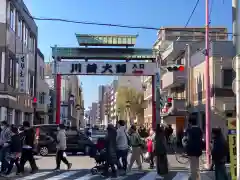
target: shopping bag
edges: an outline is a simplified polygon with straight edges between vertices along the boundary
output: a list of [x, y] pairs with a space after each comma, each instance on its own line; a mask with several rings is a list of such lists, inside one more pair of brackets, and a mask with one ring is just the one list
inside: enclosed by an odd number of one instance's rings
[[66, 152], [63, 152], [63, 157], [65, 157], [66, 159], [67, 155]]

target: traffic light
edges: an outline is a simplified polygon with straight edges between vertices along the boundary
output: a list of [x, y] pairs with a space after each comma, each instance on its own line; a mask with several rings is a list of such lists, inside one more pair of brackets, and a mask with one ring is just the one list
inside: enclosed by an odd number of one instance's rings
[[171, 98], [167, 98], [167, 104], [166, 105], [169, 110], [172, 106], [172, 103], [173, 99]]
[[33, 97], [32, 102], [33, 107], [36, 107], [37, 103], [37, 98], [35, 97]]
[[167, 67], [167, 69], [169, 72], [178, 71], [184, 71], [185, 67], [184, 69], [184, 66], [180, 65], [174, 65], [176, 66], [171, 66]]

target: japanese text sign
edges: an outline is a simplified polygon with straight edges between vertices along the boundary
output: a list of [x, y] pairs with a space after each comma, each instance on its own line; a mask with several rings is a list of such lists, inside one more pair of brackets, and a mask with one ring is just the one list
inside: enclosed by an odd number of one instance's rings
[[237, 161], [236, 156], [237, 158], [236, 143], [236, 118], [229, 118], [228, 121], [228, 132], [229, 142], [230, 158], [230, 164], [231, 162], [230, 168], [232, 180], [236, 180], [237, 178]]
[[25, 56], [21, 56], [19, 59], [19, 75], [18, 73], [19, 79], [19, 92], [21, 93], [25, 93], [26, 91], [26, 58]]
[[156, 69], [156, 65], [155, 63], [147, 62], [149, 63], [143, 62], [87, 62], [83, 61], [79, 62], [75, 61], [60, 61], [62, 62], [58, 62], [58, 73], [65, 75], [77, 74], [78, 75], [115, 75], [124, 76], [122, 75], [131, 76], [142, 76], [155, 75]]

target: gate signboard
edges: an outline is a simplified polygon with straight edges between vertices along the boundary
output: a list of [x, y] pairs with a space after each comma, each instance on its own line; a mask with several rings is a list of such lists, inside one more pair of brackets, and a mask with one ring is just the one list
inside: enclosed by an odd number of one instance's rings
[[71, 61], [60, 61], [62, 62], [58, 62], [58, 72], [62, 74], [63, 75], [103, 75], [132, 76], [144, 76], [155, 75], [156, 65], [155, 63], [151, 63], [147, 62], [148, 63], [140, 62], [99, 62]]

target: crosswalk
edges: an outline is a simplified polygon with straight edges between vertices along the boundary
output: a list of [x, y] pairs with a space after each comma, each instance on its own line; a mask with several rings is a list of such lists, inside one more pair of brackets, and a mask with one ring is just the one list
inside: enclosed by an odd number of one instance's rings
[[[34, 174], [28, 174], [20, 176], [14, 176], [7, 178], [13, 180], [17, 180], [65, 180], [109, 180], [113, 178], [105, 178], [98, 174], [96, 175], [92, 175], [89, 170], [76, 170], [64, 171], [66, 170], [60, 171], [52, 171], [48, 170], [50, 171], [40, 171]], [[157, 175], [158, 174], [154, 171], [133, 171], [128, 173], [124, 176], [119, 176], [116, 178], [113, 179], [120, 180], [151, 180], [156, 179]], [[2, 179], [1, 176], [0, 179]]]
[[[84, 169], [81, 170], [72, 170], [68, 171], [64, 170], [60, 171], [41, 170], [35, 173], [36, 174], [31, 174], [27, 173], [23, 175], [17, 176], [13, 174], [9, 177], [7, 179], [14, 180], [110, 180], [114, 178], [105, 178], [100, 175], [101, 174], [91, 175], [90, 170]], [[156, 171], [136, 171], [134, 170], [126, 174], [125, 176], [119, 176], [113, 179], [120, 180], [172, 180], [188, 180], [189, 176], [188, 172], [184, 171], [180, 172], [176, 171], [172, 171], [167, 175], [165, 177], [161, 177], [157, 175]], [[201, 179], [207, 180], [211, 180], [215, 178], [209, 176], [204, 173], [201, 173]], [[1, 177], [0, 175], [0, 180], [6, 180], [6, 178], [7, 177]]]

